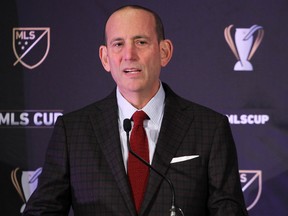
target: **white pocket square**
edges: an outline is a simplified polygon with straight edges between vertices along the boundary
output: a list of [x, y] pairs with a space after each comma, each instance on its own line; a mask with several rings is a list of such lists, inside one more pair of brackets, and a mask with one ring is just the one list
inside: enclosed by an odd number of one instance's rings
[[171, 163], [176, 163], [185, 161], [193, 159], [199, 157], [199, 155], [188, 155], [190, 156], [185, 156], [177, 157], [173, 158], [170, 163], [173, 164]]

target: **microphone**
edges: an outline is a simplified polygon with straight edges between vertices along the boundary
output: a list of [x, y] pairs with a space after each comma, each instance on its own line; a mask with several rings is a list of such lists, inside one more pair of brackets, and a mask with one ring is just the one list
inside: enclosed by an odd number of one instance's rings
[[[171, 196], [171, 201], [170, 216], [176, 216], [175, 197], [175, 192], [174, 187], [171, 181], [165, 176], [157, 170], [146, 161], [138, 155], [130, 148], [129, 133], [131, 129], [131, 120], [129, 119], [124, 119], [123, 126], [126, 133], [127, 139], [127, 143], [128, 151], [140, 161], [147, 166], [156, 173], [164, 179], [169, 185], [171, 192], [172, 198]], [[179, 209], [182, 215], [184, 216], [184, 215], [181, 209]]]

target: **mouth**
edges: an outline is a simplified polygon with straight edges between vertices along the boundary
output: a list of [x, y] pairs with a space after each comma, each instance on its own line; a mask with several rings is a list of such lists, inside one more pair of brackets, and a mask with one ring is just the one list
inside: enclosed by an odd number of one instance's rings
[[137, 68], [125, 68], [123, 71], [123, 72], [128, 73], [137, 73], [141, 72], [141, 70]]

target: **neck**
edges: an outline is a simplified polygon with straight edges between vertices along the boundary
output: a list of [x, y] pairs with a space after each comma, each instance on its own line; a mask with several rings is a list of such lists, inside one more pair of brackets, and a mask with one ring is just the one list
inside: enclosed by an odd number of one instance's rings
[[125, 99], [132, 105], [136, 108], [139, 109], [141, 109], [146, 106], [146, 105], [157, 93], [160, 87], [160, 83], [158, 87], [154, 89], [149, 89], [146, 93], [145, 91], [135, 92], [120, 92]]
[[153, 95], [148, 96], [146, 95], [142, 95], [137, 93], [133, 93], [128, 95], [127, 94], [123, 94], [121, 93], [126, 100], [136, 108], [138, 109], [142, 109], [151, 99], [155, 94]]

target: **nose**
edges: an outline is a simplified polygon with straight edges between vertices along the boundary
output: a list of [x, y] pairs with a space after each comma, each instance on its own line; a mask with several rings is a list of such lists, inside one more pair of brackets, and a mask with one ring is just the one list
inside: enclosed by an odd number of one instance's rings
[[124, 51], [124, 59], [127, 60], [136, 60], [137, 56], [137, 50], [136, 46], [132, 43], [130, 44], [126, 44]]

